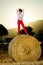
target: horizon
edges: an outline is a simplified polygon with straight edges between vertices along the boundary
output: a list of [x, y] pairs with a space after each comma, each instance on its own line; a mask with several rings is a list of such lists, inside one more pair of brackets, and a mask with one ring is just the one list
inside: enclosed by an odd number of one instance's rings
[[[16, 28], [17, 26], [17, 18], [16, 9], [20, 7], [20, 8], [24, 9], [24, 16], [23, 20], [25, 25], [28, 23], [38, 20], [43, 20], [43, 0], [38, 1], [40, 0], [21, 0], [23, 1], [18, 0], [14, 1], [16, 0], [0, 0], [0, 10], [1, 8], [0, 13], [0, 24], [3, 24], [7, 29]], [[18, 2], [17, 3], [17, 1], [18, 1]], [[23, 4], [23, 5], [22, 6], [22, 4]]]
[[[25, 26], [30, 26], [30, 27], [33, 26], [32, 24], [35, 24], [36, 23], [37, 24], [37, 23], [40, 23], [43, 24], [42, 22], [43, 22], [43, 20], [35, 20], [35, 21], [32, 21], [26, 24], [25, 24]], [[7, 28], [9, 30], [9, 29], [14, 29], [17, 30], [17, 27], [13, 27], [13, 28]], [[6, 27], [2, 24], [3, 26]], [[22, 27], [21, 27], [22, 30]], [[42, 22], [41, 21], [42, 21]], [[39, 25], [40, 25], [40, 24]], [[33, 27], [34, 28], [34, 27]]]

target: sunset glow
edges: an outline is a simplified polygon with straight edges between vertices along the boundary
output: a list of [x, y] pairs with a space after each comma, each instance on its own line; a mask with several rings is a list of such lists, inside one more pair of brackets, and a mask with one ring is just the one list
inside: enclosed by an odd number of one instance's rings
[[[17, 8], [21, 8], [24, 9], [24, 16], [23, 20], [24, 24], [26, 24], [35, 20], [43, 19], [43, 5], [42, 7], [43, 1], [42, 3], [43, 0], [38, 1], [40, 0], [33, 1], [35, 0], [20, 0], [22, 1], [18, 0], [14, 1], [16, 0], [0, 0], [0, 9], [1, 7], [0, 16], [0, 24], [3, 24], [6, 28], [10, 29], [8, 28], [13, 28], [17, 27], [17, 15], [16, 10]], [[36, 4], [37, 4], [37, 5], [36, 6]]]

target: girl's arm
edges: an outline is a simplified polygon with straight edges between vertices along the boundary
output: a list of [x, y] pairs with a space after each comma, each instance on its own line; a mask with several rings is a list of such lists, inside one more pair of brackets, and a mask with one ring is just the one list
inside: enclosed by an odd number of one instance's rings
[[17, 14], [19, 14], [19, 9], [16, 10]]

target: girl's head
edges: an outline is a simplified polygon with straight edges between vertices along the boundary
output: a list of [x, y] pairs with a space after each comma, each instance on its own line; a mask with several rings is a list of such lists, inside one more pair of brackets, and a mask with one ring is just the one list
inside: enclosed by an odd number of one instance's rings
[[19, 13], [21, 14], [22, 13], [22, 9], [19, 9]]

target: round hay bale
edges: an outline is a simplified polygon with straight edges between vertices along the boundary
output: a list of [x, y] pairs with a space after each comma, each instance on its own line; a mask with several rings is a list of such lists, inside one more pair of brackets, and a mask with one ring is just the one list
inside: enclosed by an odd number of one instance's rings
[[11, 57], [16, 61], [34, 61], [39, 59], [41, 54], [41, 49], [39, 41], [35, 38], [29, 35], [20, 35], [16, 37], [11, 41], [11, 43], [9, 45], [9, 49], [8, 49], [10, 57]]

